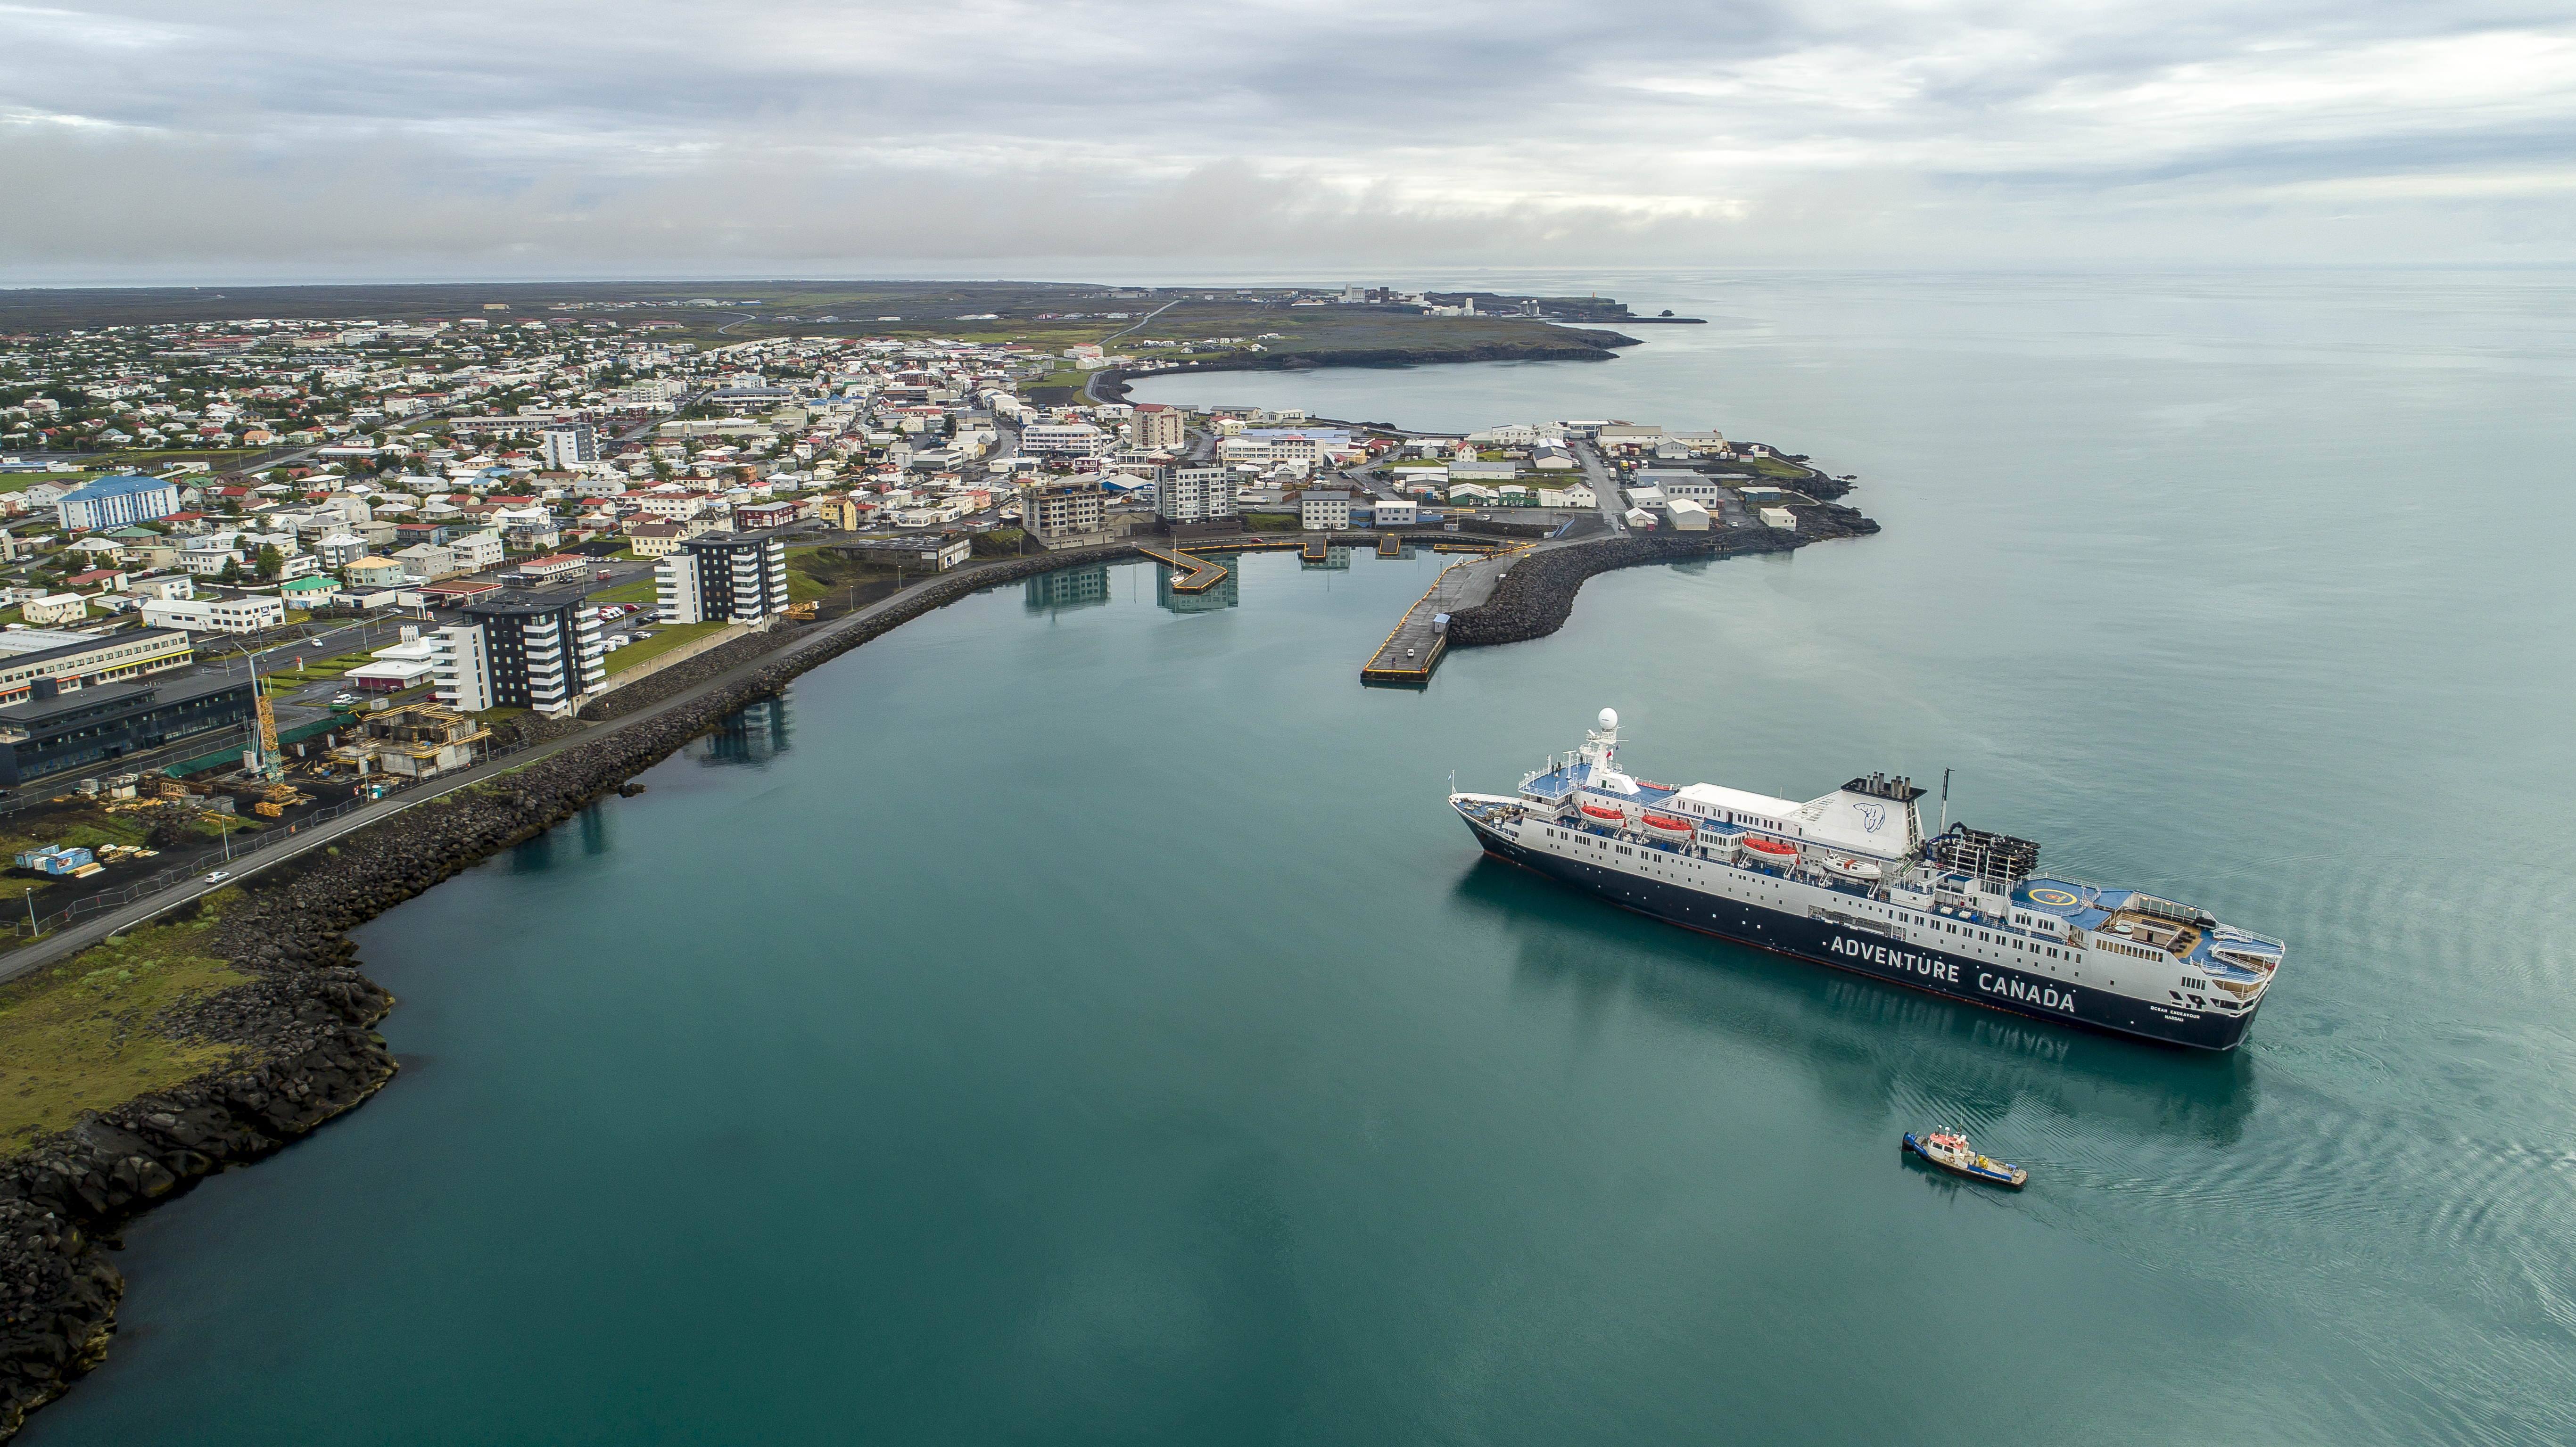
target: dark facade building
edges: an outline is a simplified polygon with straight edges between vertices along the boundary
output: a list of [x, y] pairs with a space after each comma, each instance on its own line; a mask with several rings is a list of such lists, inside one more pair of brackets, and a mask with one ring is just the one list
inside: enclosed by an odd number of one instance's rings
[[151, 682], [95, 685], [0, 708], [0, 786], [10, 786], [95, 765], [186, 738], [244, 726], [254, 714], [254, 686], [247, 678], [195, 676]]
[[657, 595], [663, 622], [682, 624], [717, 621], [746, 624], [785, 614], [790, 604], [784, 542], [776, 534], [717, 531], [689, 539], [657, 565]]
[[557, 594], [504, 591], [475, 598], [461, 607], [471, 622], [440, 630], [432, 664], [436, 699], [447, 707], [468, 713], [513, 706], [548, 713], [564, 711], [605, 681], [606, 671], [596, 611], [578, 591]]

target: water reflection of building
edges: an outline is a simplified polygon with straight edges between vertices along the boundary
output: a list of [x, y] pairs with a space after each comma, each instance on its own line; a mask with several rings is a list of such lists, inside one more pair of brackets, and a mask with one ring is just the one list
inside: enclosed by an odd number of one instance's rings
[[1105, 561], [1056, 570], [1030, 578], [1025, 585], [1024, 604], [1029, 613], [1049, 613], [1066, 609], [1107, 604], [1110, 600], [1110, 567]]
[[1324, 560], [1316, 561], [1301, 559], [1301, 566], [1310, 569], [1331, 569], [1348, 570], [1352, 565], [1352, 549], [1348, 547], [1326, 547]]
[[1157, 566], [1157, 602], [1162, 608], [1177, 613], [1193, 613], [1219, 611], [1238, 606], [1240, 571], [1229, 564], [1228, 572], [1216, 585], [1196, 593], [1177, 592], [1172, 586], [1173, 569]]
[[725, 719], [713, 733], [690, 741], [685, 751], [703, 766], [764, 765], [775, 756], [787, 752], [791, 745], [791, 715], [789, 695], [783, 693], [778, 697], [752, 702]]

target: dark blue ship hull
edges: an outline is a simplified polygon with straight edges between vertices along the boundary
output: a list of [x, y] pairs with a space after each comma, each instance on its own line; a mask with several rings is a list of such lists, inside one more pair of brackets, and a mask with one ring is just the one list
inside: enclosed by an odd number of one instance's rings
[[2163, 1043], [2222, 1051], [2241, 1044], [2258, 1010], [2232, 1016], [2163, 1008], [2153, 1002], [2086, 987], [1888, 937], [1874, 929], [1779, 911], [1522, 847], [1461, 814], [1485, 852], [1661, 921], [1940, 996], [2039, 1020], [2103, 1030]]

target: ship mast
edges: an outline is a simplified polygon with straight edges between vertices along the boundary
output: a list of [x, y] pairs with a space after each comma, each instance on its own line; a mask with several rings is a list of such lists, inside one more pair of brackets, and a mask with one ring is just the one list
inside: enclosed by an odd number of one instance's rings
[[1618, 738], [1618, 717], [1615, 709], [1604, 707], [1598, 715], [1598, 727], [1587, 732], [1587, 742], [1580, 752], [1580, 757], [1597, 771], [1606, 771], [1612, 769]]

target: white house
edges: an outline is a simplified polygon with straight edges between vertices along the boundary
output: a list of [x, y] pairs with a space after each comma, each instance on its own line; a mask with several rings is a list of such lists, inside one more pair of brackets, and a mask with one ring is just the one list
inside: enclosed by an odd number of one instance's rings
[[19, 605], [22, 618], [31, 625], [46, 626], [77, 622], [86, 617], [88, 612], [87, 600], [81, 595], [69, 593], [44, 595], [26, 600]]

